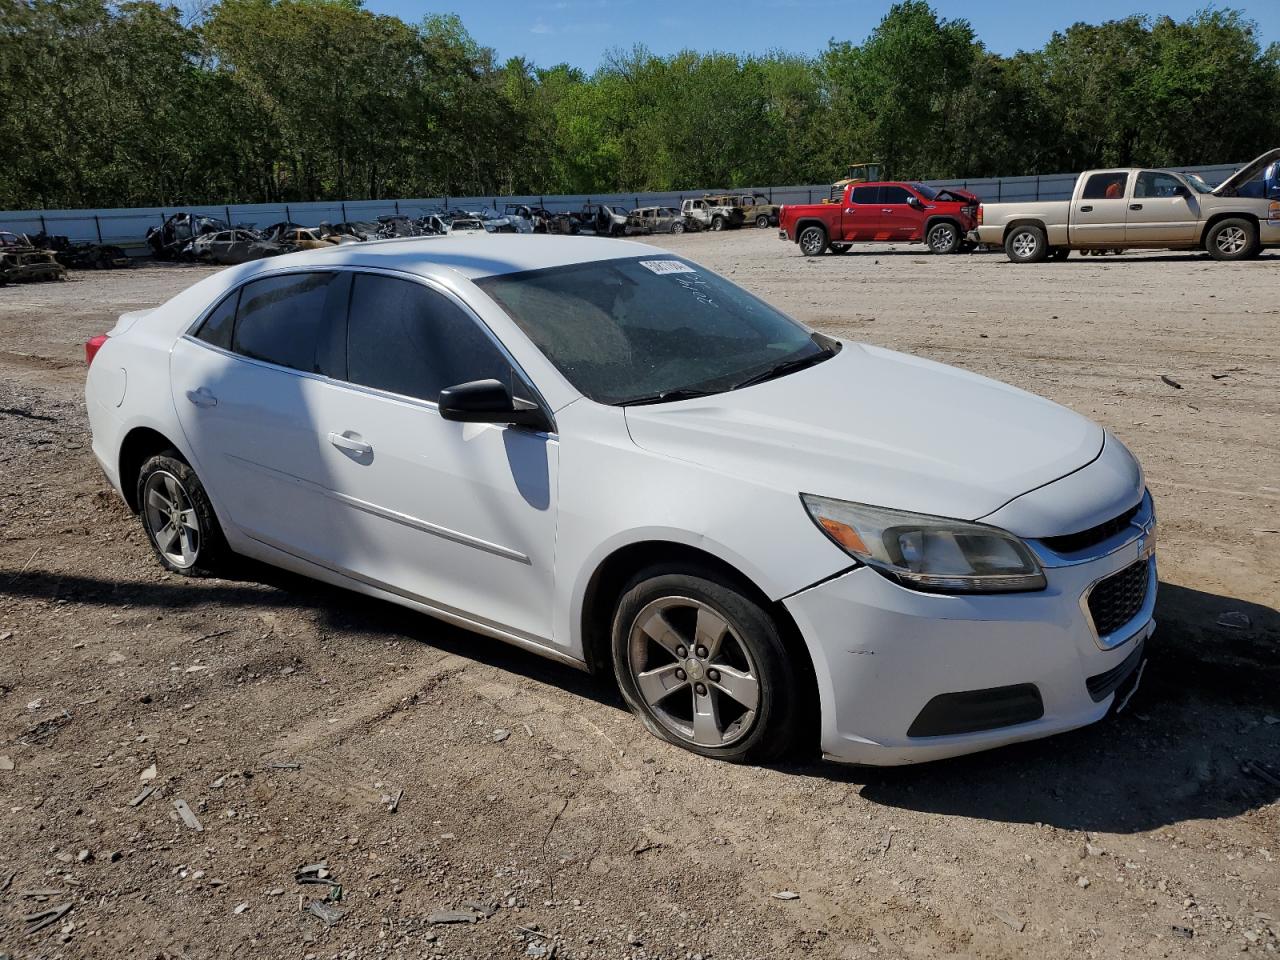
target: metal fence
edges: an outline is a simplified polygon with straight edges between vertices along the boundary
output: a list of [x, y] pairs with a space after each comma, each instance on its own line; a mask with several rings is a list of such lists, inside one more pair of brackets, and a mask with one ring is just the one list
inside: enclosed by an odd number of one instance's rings
[[[823, 184], [665, 192], [642, 192], [581, 195], [527, 196], [439, 197], [386, 200], [359, 200], [271, 204], [244, 204], [78, 210], [0, 211], [0, 229], [29, 234], [65, 235], [71, 240], [115, 244], [135, 253], [145, 252], [146, 229], [162, 224], [173, 213], [183, 211], [215, 217], [232, 224], [262, 227], [284, 220], [311, 226], [322, 222], [373, 220], [380, 216], [400, 214], [418, 216], [429, 210], [489, 208], [501, 213], [506, 204], [530, 204], [558, 212], [577, 210], [587, 203], [602, 203], [630, 209], [645, 206], [679, 206], [684, 199], [719, 193], [762, 193], [774, 203], [816, 203], [829, 196], [831, 186]], [[989, 202], [1068, 199], [1077, 174], [1055, 174], [1042, 176], [930, 181], [934, 187], [957, 187], [971, 191]], [[1222, 182], [1239, 164], [1173, 168], [1198, 174], [1211, 184]]]

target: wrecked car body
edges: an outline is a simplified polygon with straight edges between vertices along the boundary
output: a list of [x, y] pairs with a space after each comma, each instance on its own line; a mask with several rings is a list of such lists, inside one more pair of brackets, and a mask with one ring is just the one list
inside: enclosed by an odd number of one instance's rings
[[171, 215], [160, 227], [152, 227], [147, 230], [145, 239], [155, 258], [165, 260], [179, 259], [187, 245], [198, 236], [230, 229], [230, 224], [222, 220], [208, 216], [182, 212]]
[[655, 206], [634, 209], [627, 214], [625, 232], [627, 236], [658, 234], [682, 234], [687, 227], [685, 216], [676, 208]]
[[0, 250], [0, 283], [12, 283], [62, 280], [66, 279], [67, 271], [65, 266], [58, 262], [53, 252], [45, 250], [41, 251], [20, 247], [5, 247]]
[[253, 231], [242, 229], [235, 229], [203, 235], [193, 240], [185, 253], [194, 260], [222, 265], [233, 265], [291, 252], [298, 248], [288, 244], [266, 239]]

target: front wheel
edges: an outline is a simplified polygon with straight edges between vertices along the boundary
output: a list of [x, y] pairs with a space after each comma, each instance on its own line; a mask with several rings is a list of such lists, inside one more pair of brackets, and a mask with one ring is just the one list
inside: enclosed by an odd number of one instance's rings
[[161, 564], [170, 571], [185, 576], [208, 576], [216, 574], [225, 560], [228, 549], [211, 504], [200, 480], [193, 470], [171, 450], [152, 457], [143, 464], [137, 480], [137, 500], [145, 532]]
[[725, 229], [725, 222], [722, 216], [717, 215], [713, 219], [711, 225], [711, 230], [716, 231], [721, 231]]
[[770, 227], [770, 217], [766, 214], [760, 214], [755, 219], [755, 226], [762, 229]]
[[1013, 228], [1007, 235], [1004, 246], [1008, 259], [1015, 263], [1041, 262], [1048, 256], [1049, 250], [1045, 233], [1039, 226], [1025, 225]]
[[1211, 257], [1224, 261], [1235, 261], [1251, 258], [1259, 244], [1257, 227], [1250, 221], [1242, 218], [1229, 218], [1219, 222], [1212, 227], [1206, 239], [1206, 247]]
[[815, 224], [807, 226], [800, 231], [797, 241], [803, 256], [817, 256], [824, 252], [827, 246], [828, 240], [826, 232], [822, 227]]
[[962, 238], [957, 227], [951, 223], [943, 222], [933, 225], [928, 231], [926, 240], [931, 252], [935, 254], [950, 254], [956, 252], [960, 245]]
[[611, 631], [614, 671], [626, 703], [655, 735], [703, 756], [735, 762], [762, 762], [774, 758], [796, 740], [799, 714], [797, 674], [776, 625], [767, 612], [728, 581], [709, 570], [691, 567], [682, 569], [651, 568], [633, 578], [617, 606]]

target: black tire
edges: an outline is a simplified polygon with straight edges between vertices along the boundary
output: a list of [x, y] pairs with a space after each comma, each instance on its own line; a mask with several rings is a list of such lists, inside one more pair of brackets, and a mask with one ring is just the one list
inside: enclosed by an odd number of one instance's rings
[[724, 217], [720, 215], [717, 215], [713, 217], [710, 228], [713, 231], [721, 231], [725, 229], [725, 222]]
[[852, 249], [852, 243], [830, 243], [829, 248], [832, 253], [841, 255], [846, 254]]
[[816, 256], [822, 254], [828, 247], [828, 237], [825, 229], [817, 224], [810, 224], [800, 229], [797, 238], [797, 242], [803, 256]]
[[1050, 258], [1055, 261], [1064, 261], [1068, 259], [1071, 252], [1071, 248], [1054, 248], [1050, 254]]
[[1208, 232], [1205, 243], [1208, 253], [1215, 259], [1222, 261], [1237, 261], [1251, 258], [1259, 248], [1258, 230], [1255, 223], [1245, 218], [1227, 218], [1216, 223]]
[[[627, 584], [616, 608], [611, 628], [614, 673], [627, 704], [656, 736], [700, 755], [731, 762], [758, 763], [771, 760], [794, 745], [801, 727], [799, 685], [793, 653], [788, 651], [772, 617], [730, 580], [711, 570], [693, 566], [650, 568], [639, 573]], [[693, 628], [698, 616], [695, 606], [707, 609], [728, 626], [718, 655], [702, 657], [685, 645], [687, 659], [681, 660], [640, 628], [639, 619], [650, 620], [659, 612], [678, 633], [670, 641], [696, 643], [698, 638]], [[674, 670], [689, 667], [682, 680], [668, 674], [671, 685], [654, 708], [642, 693], [635, 675], [651, 669]], [[747, 710], [712, 678], [726, 679], [728, 669], [756, 678], [754, 711]], [[695, 742], [694, 713], [696, 702], [715, 704], [715, 733], [724, 739], [724, 745]], [[659, 666], [638, 670], [638, 659], [653, 655]], [[678, 729], [683, 713], [689, 714], [689, 726], [683, 733]], [[695, 686], [704, 692], [695, 696]]]
[[676, 221], [671, 224], [670, 233], [673, 234], [683, 234], [685, 227], [682, 221]]
[[[136, 485], [137, 503], [144, 530], [156, 556], [167, 570], [184, 576], [197, 577], [216, 576], [224, 567], [230, 552], [211, 504], [199, 478], [187, 463], [173, 449], [147, 459], [139, 472]], [[194, 516], [196, 537], [193, 545], [189, 533], [166, 548], [161, 545], [157, 526], [156, 511], [148, 508], [152, 486], [166, 483], [165, 477], [170, 477], [178, 485]], [[185, 555], [189, 546], [194, 556], [189, 560], [174, 557], [175, 546]]]
[[755, 226], [762, 229], [770, 227], [770, 217], [766, 214], [760, 214], [755, 219]]
[[1004, 248], [1008, 259], [1015, 263], [1025, 263], [1042, 262], [1050, 254], [1044, 230], [1034, 225], [1021, 225], [1010, 230], [1005, 239]]
[[952, 223], [944, 221], [931, 226], [926, 235], [926, 242], [932, 254], [952, 254], [958, 250], [963, 239], [958, 227]]

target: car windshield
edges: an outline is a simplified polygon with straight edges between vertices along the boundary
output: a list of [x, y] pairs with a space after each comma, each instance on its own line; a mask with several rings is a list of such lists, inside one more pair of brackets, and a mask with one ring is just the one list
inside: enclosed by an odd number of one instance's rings
[[928, 185], [921, 183], [913, 183], [909, 186], [925, 200], [934, 200], [938, 195], [938, 191]]
[[1191, 186], [1195, 190], [1199, 193], [1204, 194], [1211, 193], [1213, 189], [1199, 176], [1192, 173], [1182, 175]]
[[826, 359], [839, 345], [817, 335], [732, 283], [699, 266], [672, 256], [652, 256], [593, 262], [478, 279], [478, 287], [495, 300], [579, 391], [596, 402], [619, 405], [660, 402], [727, 390]]

